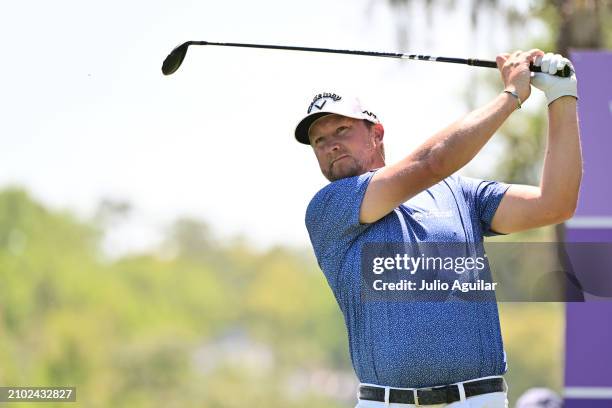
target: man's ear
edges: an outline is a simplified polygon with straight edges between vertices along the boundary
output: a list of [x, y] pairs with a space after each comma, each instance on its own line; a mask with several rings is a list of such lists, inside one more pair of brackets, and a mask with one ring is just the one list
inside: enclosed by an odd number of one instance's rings
[[383, 140], [384, 136], [384, 128], [382, 124], [378, 123], [379, 124], [374, 124], [373, 129], [374, 133], [374, 137], [376, 144], [380, 144]]

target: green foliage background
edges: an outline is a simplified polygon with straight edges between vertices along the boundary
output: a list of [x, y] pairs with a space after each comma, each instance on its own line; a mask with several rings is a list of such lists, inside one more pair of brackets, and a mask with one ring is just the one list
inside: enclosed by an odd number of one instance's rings
[[[265, 252], [254, 251], [240, 238], [223, 245], [200, 220], [178, 219], [168, 233], [167, 241], [157, 250], [112, 260], [104, 258], [100, 244], [105, 231], [99, 222], [77, 219], [73, 214], [47, 208], [16, 187], [0, 192], [0, 384], [18, 386], [77, 386], [77, 403], [70, 406], [97, 407], [274, 407], [354, 407], [353, 392], [341, 399], [317, 391], [312, 385], [353, 377], [343, 319], [331, 292], [310, 251], [278, 247]], [[501, 319], [510, 365], [509, 381], [514, 395], [535, 384], [560, 389], [563, 328], [562, 306], [555, 304], [528, 305], [501, 304]], [[47, 402], [44, 406], [67, 406]], [[29, 404], [11, 403], [15, 408]]]

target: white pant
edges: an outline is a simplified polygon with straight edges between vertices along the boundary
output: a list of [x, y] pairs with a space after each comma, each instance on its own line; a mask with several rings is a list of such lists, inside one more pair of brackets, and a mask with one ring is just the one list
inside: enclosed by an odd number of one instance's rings
[[[461, 400], [448, 404], [424, 405], [420, 405], [382, 402], [358, 399], [358, 402], [355, 408], [415, 408], [417, 407], [430, 408], [508, 408], [507, 392], [497, 392], [479, 395], [467, 398], [465, 396], [462, 383], [456, 383], [460, 388]], [[376, 385], [374, 384], [362, 384], [360, 385]], [[469, 380], [472, 381], [479, 379]], [[487, 378], [491, 377], [483, 377]], [[390, 387], [382, 387], [386, 388]]]

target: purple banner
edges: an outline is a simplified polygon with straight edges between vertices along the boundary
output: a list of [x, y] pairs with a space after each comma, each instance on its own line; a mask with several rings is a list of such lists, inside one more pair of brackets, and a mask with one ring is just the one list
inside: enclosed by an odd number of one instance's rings
[[[577, 73], [579, 101], [578, 105], [584, 170], [578, 207], [574, 218], [567, 222], [566, 242], [612, 242], [612, 184], [610, 176], [612, 172], [612, 82], [608, 77], [612, 69], [612, 52], [577, 51], [570, 54]], [[566, 309], [565, 408], [612, 408], [612, 304], [608, 302], [588, 302], [584, 303], [567, 303]], [[589, 271], [576, 271], [576, 276]], [[612, 270], [609, 275], [612, 280]]]
[[566, 311], [566, 351], [565, 378], [566, 386], [579, 387], [601, 387], [612, 386], [612, 324], [611, 305], [607, 302], [600, 303], [594, 302], [587, 302], [579, 304], [568, 304]]
[[605, 399], [580, 399], [566, 398], [564, 408], [612, 408], [612, 401]]
[[611, 180], [612, 168], [610, 164], [612, 152], [612, 80], [609, 76], [612, 71], [612, 53], [608, 52], [587, 51], [571, 52], [571, 59], [576, 70], [578, 81], [578, 106], [584, 167], [584, 173], [581, 185], [581, 193], [577, 210], [575, 216], [612, 216], [612, 184]]

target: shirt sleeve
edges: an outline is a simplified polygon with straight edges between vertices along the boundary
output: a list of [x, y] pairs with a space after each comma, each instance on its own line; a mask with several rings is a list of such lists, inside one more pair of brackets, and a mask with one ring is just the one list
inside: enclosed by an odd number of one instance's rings
[[356, 237], [368, 228], [369, 224], [362, 224], [358, 221], [362, 201], [369, 183], [375, 172], [371, 171], [362, 175], [334, 181], [319, 191], [313, 198], [307, 208], [305, 221], [314, 251], [320, 266], [325, 258], [333, 256], [341, 256]]
[[510, 186], [510, 184], [486, 180], [481, 180], [469, 177], [463, 177], [458, 177], [466, 199], [478, 219], [483, 236], [507, 235], [506, 234], [498, 233], [491, 229], [491, 222], [504, 195]]

